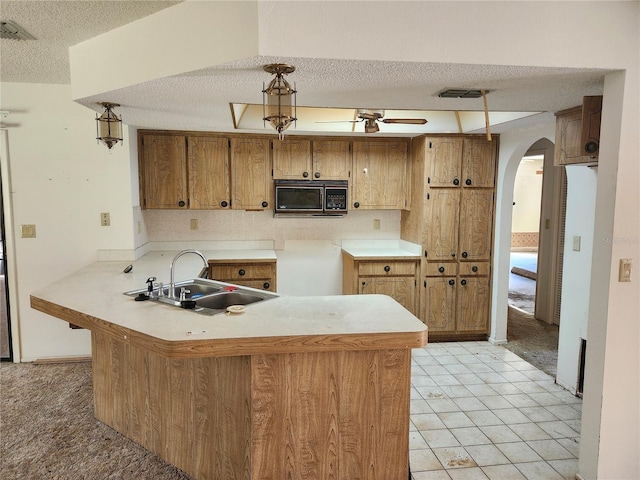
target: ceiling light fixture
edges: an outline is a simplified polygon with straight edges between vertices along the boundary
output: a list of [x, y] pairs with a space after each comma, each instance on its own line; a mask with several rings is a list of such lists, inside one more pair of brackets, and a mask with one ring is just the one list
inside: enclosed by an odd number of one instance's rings
[[98, 117], [96, 113], [97, 138], [96, 139], [106, 145], [110, 150], [116, 143], [123, 141], [122, 134], [122, 120], [111, 110], [115, 107], [119, 107], [119, 104], [106, 102], [99, 102], [98, 105], [104, 106], [105, 111]]
[[278, 137], [281, 141], [284, 137], [284, 132], [292, 123], [296, 122], [296, 96], [295, 83], [293, 89], [283, 76], [295, 71], [295, 66], [284, 64], [268, 64], [263, 67], [265, 71], [275, 76], [267, 86], [265, 87], [263, 82], [263, 120], [266, 124], [267, 120], [278, 133]]

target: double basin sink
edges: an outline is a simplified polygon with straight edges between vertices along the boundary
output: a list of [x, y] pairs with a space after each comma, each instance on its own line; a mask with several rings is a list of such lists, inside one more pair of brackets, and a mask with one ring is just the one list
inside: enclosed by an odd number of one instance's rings
[[125, 292], [125, 295], [131, 296], [138, 300], [148, 300], [182, 308], [190, 309], [198, 313], [209, 315], [230, 311], [242, 311], [236, 306], [244, 306], [278, 297], [278, 295], [273, 293], [202, 278], [196, 278], [175, 283], [173, 295], [169, 296], [169, 286], [156, 286], [149, 292], [147, 288]]

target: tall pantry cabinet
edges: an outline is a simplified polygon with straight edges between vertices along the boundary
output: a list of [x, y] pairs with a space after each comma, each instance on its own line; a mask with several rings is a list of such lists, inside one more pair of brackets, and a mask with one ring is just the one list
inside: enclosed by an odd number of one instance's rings
[[411, 176], [412, 182], [410, 211], [402, 211], [401, 234], [402, 239], [423, 245], [419, 317], [428, 325], [430, 339], [443, 340], [486, 338], [489, 328], [490, 270], [493, 238], [495, 177], [498, 147], [496, 135], [490, 142], [483, 136], [460, 135], [456, 136], [418, 137], [412, 140]]

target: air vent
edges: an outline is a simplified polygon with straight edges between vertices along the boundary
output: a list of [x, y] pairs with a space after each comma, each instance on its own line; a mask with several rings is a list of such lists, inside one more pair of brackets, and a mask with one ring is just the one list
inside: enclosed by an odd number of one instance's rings
[[[472, 89], [474, 90], [466, 89], [458, 89], [448, 88], [438, 93], [438, 96], [442, 98], [478, 98], [482, 97], [482, 90]], [[490, 92], [489, 90], [485, 90], [485, 94]]]
[[1, 39], [18, 40], [35, 40], [35, 38], [25, 30], [13, 21], [1, 21], [0, 37]]

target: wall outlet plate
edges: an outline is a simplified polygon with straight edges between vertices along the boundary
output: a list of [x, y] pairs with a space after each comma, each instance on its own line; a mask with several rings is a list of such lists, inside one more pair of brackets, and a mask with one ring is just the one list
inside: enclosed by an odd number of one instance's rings
[[628, 259], [620, 259], [619, 270], [619, 282], [631, 282], [632, 259], [626, 258]]
[[110, 226], [110, 213], [108, 212], [105, 212], [101, 213], [101, 226]]
[[36, 225], [34, 224], [24, 224], [22, 225], [21, 226], [21, 237], [24, 238], [36, 238]]

